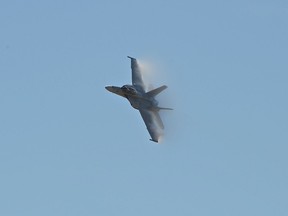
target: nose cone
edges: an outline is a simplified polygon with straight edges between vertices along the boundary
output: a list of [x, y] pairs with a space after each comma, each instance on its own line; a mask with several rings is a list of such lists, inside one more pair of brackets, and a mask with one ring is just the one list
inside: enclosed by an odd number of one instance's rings
[[105, 86], [106, 90], [111, 91], [109, 92], [113, 92], [113, 86], [106, 86], [106, 88]]
[[113, 93], [124, 97], [124, 95], [120, 87], [112, 86], [106, 86], [105, 88], [109, 91]]

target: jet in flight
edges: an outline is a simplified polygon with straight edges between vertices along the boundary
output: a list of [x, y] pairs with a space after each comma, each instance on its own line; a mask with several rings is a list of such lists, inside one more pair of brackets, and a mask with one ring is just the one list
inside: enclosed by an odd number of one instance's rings
[[147, 89], [145, 84], [143, 81], [141, 71], [139, 64], [135, 58], [128, 56], [131, 60], [132, 78], [132, 85], [123, 85], [122, 87], [110, 86], [104, 87], [109, 91], [125, 98], [130, 102], [131, 106], [139, 111], [144, 121], [151, 138], [150, 140], [158, 143], [160, 139], [163, 135], [164, 126], [159, 114], [159, 110], [173, 110], [170, 108], [163, 108], [158, 106], [158, 102], [154, 97], [167, 88], [166, 84], [162, 86], [153, 90], [147, 91], [145, 90]]

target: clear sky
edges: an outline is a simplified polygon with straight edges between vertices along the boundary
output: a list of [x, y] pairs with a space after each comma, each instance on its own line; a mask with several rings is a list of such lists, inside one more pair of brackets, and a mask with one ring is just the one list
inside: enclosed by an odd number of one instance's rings
[[[287, 0], [195, 1], [167, 1], [147, 0], [143, 1], [127, 0], [118, 1], [10, 0], [0, 0], [0, 216], [68, 216], [159, 215], [172, 216], [179, 215], [216, 216], [288, 215], [288, 146], [288, 84], [288, 4]], [[121, 85], [131, 83], [130, 62], [127, 55], [157, 63], [166, 75], [156, 81], [155, 87], [166, 83], [169, 87], [163, 94], [170, 106], [174, 107], [176, 111], [163, 113], [163, 119], [166, 126], [166, 138], [160, 146], [152, 142], [139, 113], [131, 107], [127, 101], [105, 90], [106, 85]]]

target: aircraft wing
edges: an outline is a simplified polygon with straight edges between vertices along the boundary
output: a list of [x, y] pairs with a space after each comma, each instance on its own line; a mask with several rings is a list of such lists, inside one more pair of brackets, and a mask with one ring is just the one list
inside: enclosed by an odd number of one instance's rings
[[132, 57], [129, 56], [127, 57], [131, 59], [132, 79], [132, 84], [136, 86], [144, 92], [145, 92], [145, 87], [142, 77], [140, 68], [138, 63], [136, 59]]
[[147, 129], [151, 137], [150, 141], [158, 142], [160, 138], [163, 134], [164, 125], [161, 119], [158, 111], [153, 111], [145, 109], [139, 109], [141, 115], [145, 123]]

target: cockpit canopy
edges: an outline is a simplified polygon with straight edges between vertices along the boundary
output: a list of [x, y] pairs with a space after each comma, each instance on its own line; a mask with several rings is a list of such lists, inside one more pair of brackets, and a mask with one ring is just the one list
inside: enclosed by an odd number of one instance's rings
[[120, 88], [126, 93], [131, 94], [137, 94], [137, 92], [135, 88], [131, 85], [125, 85]]

